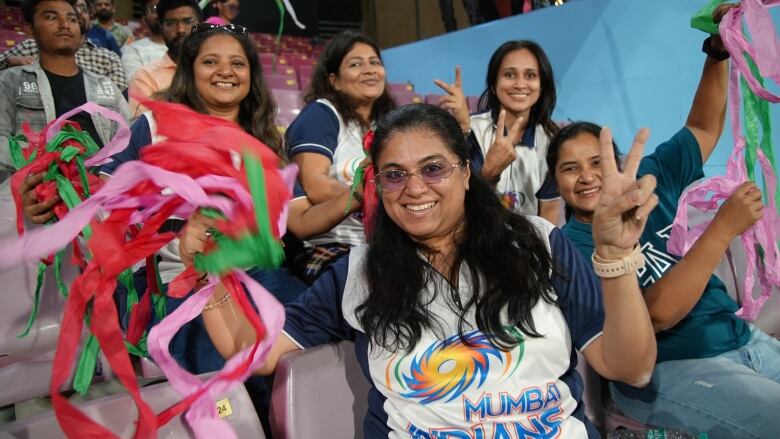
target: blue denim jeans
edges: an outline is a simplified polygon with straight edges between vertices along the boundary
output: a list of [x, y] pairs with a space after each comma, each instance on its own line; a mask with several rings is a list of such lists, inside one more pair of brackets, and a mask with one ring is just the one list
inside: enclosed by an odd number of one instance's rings
[[752, 326], [751, 337], [747, 344], [735, 350], [710, 358], [668, 361], [656, 364], [650, 384], [645, 388], [639, 389], [621, 384], [609, 383], [612, 397], [624, 413], [641, 422], [654, 426], [685, 429], [698, 432], [706, 432], [710, 439], [729, 438], [753, 438], [772, 439], [780, 437], [780, 342]]

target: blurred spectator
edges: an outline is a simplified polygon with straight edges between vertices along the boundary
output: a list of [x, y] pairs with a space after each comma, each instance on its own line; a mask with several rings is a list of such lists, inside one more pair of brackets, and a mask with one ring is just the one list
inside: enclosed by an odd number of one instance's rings
[[240, 11], [240, 4], [239, 0], [214, 0], [209, 3], [204, 12], [204, 16], [207, 17], [205, 22], [213, 24], [223, 25], [232, 23]]
[[[472, 26], [499, 18], [498, 12], [492, 0], [463, 0], [463, 6], [468, 16], [470, 25]], [[443, 22], [446, 32], [454, 31], [458, 29], [457, 23], [454, 12], [453, 4], [452, 0], [438, 0]]]
[[160, 0], [149, 0], [144, 7], [143, 21], [149, 30], [149, 36], [141, 39], [131, 44], [125, 46], [122, 56], [122, 61], [127, 77], [131, 79], [135, 73], [140, 67], [148, 65], [163, 58], [168, 50], [163, 38], [161, 27], [157, 17], [157, 5]]
[[[456, 31], [458, 28], [452, 0], [439, 0], [439, 5], [443, 23], [446, 32]], [[474, 24], [472, 20], [473, 12], [478, 9], [478, 5], [477, 0], [463, 0], [463, 5], [470, 19], [471, 24]]]
[[78, 0], [76, 3], [76, 10], [79, 15], [79, 19], [82, 29], [82, 34], [86, 36], [89, 40], [99, 47], [107, 49], [121, 56], [121, 52], [116, 40], [112, 34], [101, 27], [92, 24], [91, 17], [93, 9], [92, 0]]
[[133, 42], [133, 36], [131, 30], [126, 26], [124, 26], [114, 21], [113, 16], [115, 12], [115, 8], [112, 0], [96, 0], [95, 5], [95, 13], [96, 19], [93, 24], [98, 25], [112, 34], [120, 47]]
[[191, 32], [193, 26], [201, 21], [201, 11], [196, 0], [160, 0], [156, 7], [158, 21], [161, 27], [163, 39], [168, 49], [167, 54], [157, 61], [138, 69], [133, 77], [129, 88], [130, 106], [132, 117], [137, 117], [146, 110], [137, 100], [155, 98], [155, 94], [167, 90], [171, 83], [176, 70], [176, 62], [179, 50], [183, 41]]
[[526, 13], [536, 9], [544, 8], [550, 6], [557, 6], [562, 4], [566, 2], [566, 0], [511, 0], [511, 11], [512, 15]]

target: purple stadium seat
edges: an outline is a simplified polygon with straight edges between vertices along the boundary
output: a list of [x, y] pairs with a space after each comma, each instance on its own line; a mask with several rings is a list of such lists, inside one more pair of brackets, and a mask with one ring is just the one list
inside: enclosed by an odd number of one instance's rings
[[443, 95], [439, 94], [426, 94], [424, 100], [425, 103], [434, 105], [438, 105]]
[[405, 105], [415, 103], [422, 103], [423, 99], [420, 95], [413, 92], [390, 92], [398, 105]]
[[274, 97], [276, 103], [279, 108], [293, 108], [300, 109], [303, 107], [303, 103], [300, 91], [296, 90], [284, 89], [270, 89], [271, 92]]
[[305, 64], [298, 64], [296, 67], [298, 74], [299, 78], [304, 77], [312, 77], [315, 69], [315, 67], [313, 64], [309, 64], [303, 63]]
[[277, 55], [273, 53], [259, 53], [260, 62], [264, 65], [274, 65], [274, 64], [282, 66], [287, 66], [290, 64], [288, 59], [282, 56]]
[[414, 92], [414, 88], [413, 84], [409, 83], [393, 83], [387, 82], [387, 86], [390, 92], [395, 95], [398, 93]]
[[269, 89], [280, 89], [295, 90], [299, 90], [298, 82], [294, 76], [278, 75], [269, 74], [265, 76], [266, 83]]
[[[16, 336], [23, 332], [32, 308], [38, 268], [38, 262], [21, 265], [10, 270], [0, 273], [0, 281], [4, 294], [0, 295], [0, 366], [0, 407], [31, 398], [48, 394], [52, 360], [59, 336], [60, 323], [66, 300], [60, 294], [56, 286], [52, 270], [47, 270], [40, 298], [38, 315], [28, 335], [22, 338]], [[0, 249], [16, 234], [16, 221], [15, 208], [6, 184], [0, 187]], [[69, 284], [78, 274], [77, 268], [69, 263], [64, 263], [62, 267], [63, 280]]]
[[[136, 415], [135, 408], [129, 395], [125, 392], [76, 404], [81, 411], [121, 437], [129, 437], [136, 425], [132, 420]], [[239, 385], [219, 398], [216, 403], [235, 432], [237, 437], [266, 439], [262, 427], [251, 400], [244, 387]], [[52, 410], [0, 426], [0, 439], [13, 438], [65, 438]], [[159, 412], [180, 400], [181, 396], [166, 382], [165, 382], [140, 389], [142, 396], [155, 412]], [[179, 416], [159, 429], [158, 438], [182, 438], [193, 437], [192, 433]]]
[[31, 37], [20, 31], [4, 29], [0, 27], [0, 46], [6, 50], [27, 39]]
[[271, 89], [271, 91], [277, 104], [278, 109], [277, 118], [277, 127], [283, 132], [297, 116], [304, 105], [301, 96], [301, 92], [297, 90], [283, 89]]
[[[366, 413], [369, 384], [363, 375], [356, 358], [353, 342], [343, 342], [285, 354], [278, 362], [273, 385], [270, 418], [273, 437], [279, 439], [347, 438], [363, 437], [363, 419]], [[327, 395], [327, 404], [323, 404], [322, 399], [314, 395]]]
[[479, 96], [468, 96], [466, 97], [469, 110], [470, 113], [476, 113], [478, 110], [478, 106]]
[[297, 74], [295, 70], [292, 66], [288, 65], [284, 65], [262, 64], [263, 73], [267, 76], [269, 75], [280, 76], [284, 76], [289, 77], [294, 79], [297, 78]]

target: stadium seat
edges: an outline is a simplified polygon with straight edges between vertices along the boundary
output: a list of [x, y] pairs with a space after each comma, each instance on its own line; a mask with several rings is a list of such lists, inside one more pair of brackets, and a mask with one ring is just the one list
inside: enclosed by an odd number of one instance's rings
[[469, 110], [470, 113], [476, 113], [478, 110], [478, 106], [479, 96], [468, 96], [466, 97]]
[[424, 102], [428, 104], [437, 105], [439, 104], [441, 99], [443, 95], [439, 94], [426, 94], [424, 98]]
[[0, 28], [0, 46], [7, 50], [11, 48], [30, 37], [24, 33], [20, 31], [6, 29]]
[[280, 65], [285, 66], [289, 65], [289, 60], [283, 56], [277, 55], [274, 53], [259, 53], [260, 60], [261, 64], [266, 65]]
[[[367, 399], [369, 384], [359, 367], [352, 342], [342, 342], [289, 353], [280, 358], [276, 370], [272, 393], [270, 420], [273, 437], [277, 439], [351, 438], [363, 437], [363, 421], [367, 408]], [[322, 395], [327, 395], [327, 403], [323, 404]]]
[[395, 95], [397, 93], [414, 92], [414, 88], [413, 84], [409, 83], [393, 83], [387, 82], [387, 86], [390, 92]]
[[605, 390], [606, 384], [604, 380], [590, 367], [585, 358], [581, 353], [577, 352], [578, 361], [576, 369], [579, 373], [583, 381], [584, 390], [582, 400], [585, 405], [585, 414], [599, 430], [603, 427], [605, 413], [603, 407], [603, 397], [606, 393]]
[[304, 105], [301, 96], [301, 92], [297, 90], [285, 89], [271, 89], [271, 92], [277, 104], [278, 109], [277, 118], [277, 128], [282, 132], [286, 131], [287, 128], [297, 116]]
[[[129, 437], [136, 425], [132, 421], [137, 414], [131, 398], [126, 392], [81, 403], [76, 403], [79, 409], [95, 421], [108, 428], [121, 437]], [[216, 402], [216, 409], [228, 421], [238, 437], [266, 439], [261, 424], [252, 402], [243, 385], [237, 385]], [[13, 438], [65, 438], [60, 428], [53, 411], [47, 411], [0, 426], [0, 439]], [[158, 413], [179, 401], [182, 396], [166, 382], [141, 388], [142, 398]], [[183, 437], [192, 437], [192, 433], [179, 416], [158, 430], [158, 437], [178, 438]]]
[[[3, 287], [3, 293], [0, 298], [0, 354], [0, 406], [48, 394], [51, 366], [59, 335], [60, 323], [66, 300], [59, 294], [51, 268], [47, 270], [40, 298], [38, 315], [27, 337], [17, 338], [26, 326], [33, 304], [38, 268], [38, 262], [17, 266], [0, 274], [0, 283]], [[4, 246], [8, 240], [16, 235], [16, 222], [15, 209], [6, 186], [0, 190], [0, 247]], [[77, 275], [77, 267], [67, 262], [62, 265], [63, 280], [69, 284]]]
[[390, 92], [398, 105], [405, 105], [415, 103], [422, 103], [424, 99], [420, 95], [413, 92]]
[[284, 76], [289, 77], [295, 79], [297, 78], [297, 73], [295, 69], [291, 66], [267, 64], [262, 65], [263, 72], [266, 76], [271, 75], [280, 76]]
[[303, 106], [303, 102], [301, 96], [301, 92], [297, 90], [283, 89], [270, 89], [271, 92], [279, 108], [290, 108], [301, 109]]
[[266, 83], [269, 89], [280, 89], [295, 90], [299, 90], [298, 82], [295, 77], [288, 76], [284, 75], [278, 75], [270, 74], [265, 76]]

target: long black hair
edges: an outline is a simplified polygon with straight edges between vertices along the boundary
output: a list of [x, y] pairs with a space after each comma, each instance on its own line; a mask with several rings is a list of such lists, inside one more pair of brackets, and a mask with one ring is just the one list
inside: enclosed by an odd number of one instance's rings
[[479, 100], [478, 107], [478, 112], [491, 111], [493, 122], [497, 123], [499, 113], [501, 109], [501, 103], [496, 93], [496, 87], [500, 66], [505, 56], [512, 52], [524, 49], [530, 51], [534, 56], [539, 64], [540, 86], [540, 95], [538, 100], [531, 108], [529, 119], [529, 123], [540, 124], [550, 138], [558, 132], [558, 125], [551, 119], [556, 103], [556, 92], [553, 71], [549, 60], [543, 49], [535, 42], [528, 40], [513, 40], [504, 43], [496, 49], [489, 61], [486, 77], [486, 87]]
[[[547, 170], [547, 177], [548, 182], [554, 184], [557, 188], [557, 181], [555, 175], [560, 155], [560, 151], [564, 143], [575, 138], [583, 133], [588, 133], [599, 139], [602, 127], [594, 123], [585, 121], [578, 121], [570, 124], [560, 129], [558, 133], [550, 140], [546, 156]], [[618, 170], [622, 171], [622, 155], [613, 139], [612, 144]], [[567, 221], [574, 212], [570, 206], [566, 203], [565, 208], [565, 214]]]
[[248, 133], [260, 140], [275, 151], [278, 155], [282, 156], [282, 138], [275, 124], [276, 104], [264, 80], [258, 57], [253, 43], [247, 36], [226, 31], [219, 27], [191, 33], [183, 42], [179, 53], [176, 72], [167, 94], [167, 99], [172, 102], [181, 103], [200, 113], [207, 114], [207, 109], [195, 86], [194, 69], [194, 62], [204, 42], [209, 38], [217, 34], [230, 36], [236, 39], [241, 45], [249, 62], [250, 72], [250, 88], [249, 93], [239, 104], [238, 124]]
[[[451, 273], [440, 273], [449, 279], [456, 279], [462, 263], [468, 266], [472, 294], [459, 310], [458, 330], [462, 340], [470, 327], [464, 316], [474, 307], [477, 327], [499, 346], [511, 347], [520, 342], [504, 324], [516, 327], [527, 336], [538, 337], [531, 311], [540, 299], [553, 303], [552, 288], [549, 277], [552, 269], [551, 255], [537, 229], [524, 217], [510, 212], [503, 207], [489, 184], [476, 173], [472, 172], [465, 198], [465, 215], [461, 236], [453, 236], [456, 246]], [[412, 240], [389, 216], [380, 202], [375, 219], [375, 226], [364, 267], [369, 291], [367, 299], [357, 309], [357, 315], [363, 328], [373, 343], [392, 351], [412, 349], [420, 339], [423, 329], [434, 327], [437, 317], [427, 308], [433, 298], [425, 296], [426, 286], [435, 284], [434, 277], [438, 276], [433, 267], [420, 257], [418, 252], [428, 250]], [[371, 152], [372, 161], [375, 167], [390, 136], [420, 128], [429, 130], [437, 136], [465, 163], [468, 158], [468, 150], [458, 122], [445, 110], [427, 104], [414, 104], [401, 107], [389, 113], [377, 126]], [[502, 311], [507, 311], [507, 321], [502, 321]]]
[[322, 98], [326, 99], [333, 104], [345, 123], [356, 121], [367, 130], [371, 122], [377, 120], [397, 106], [386, 85], [382, 94], [373, 104], [369, 121], [363, 121], [356, 112], [356, 105], [345, 95], [339, 92], [332, 86], [329, 77], [332, 73], [338, 76], [342, 61], [357, 43], [362, 43], [371, 46], [381, 61], [381, 53], [375, 41], [362, 33], [346, 30], [336, 35], [328, 42], [313, 74], [310, 85], [305, 94], [304, 101], [310, 103]]

